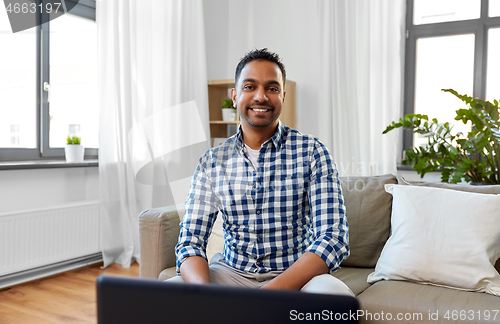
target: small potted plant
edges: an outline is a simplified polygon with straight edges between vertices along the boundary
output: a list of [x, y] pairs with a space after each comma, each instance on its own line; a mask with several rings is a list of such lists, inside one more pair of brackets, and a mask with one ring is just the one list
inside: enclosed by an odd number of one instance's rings
[[74, 163], [83, 162], [84, 156], [84, 148], [81, 144], [81, 138], [76, 136], [72, 136], [68, 135], [67, 140], [66, 138], [67, 144], [65, 147], [65, 154], [66, 162], [70, 163]]
[[396, 128], [404, 128], [427, 137], [427, 145], [414, 148], [407, 149], [402, 164], [408, 164], [423, 177], [425, 173], [440, 170], [441, 174], [441, 182], [457, 183], [464, 181], [474, 184], [500, 184], [500, 134], [499, 103], [496, 99], [492, 102], [473, 98], [467, 95], [461, 95], [452, 89], [443, 89], [441, 90], [452, 94], [464, 102], [467, 107], [456, 110], [455, 121], [461, 121], [465, 124], [470, 123], [471, 129], [466, 134], [459, 132], [455, 134], [449, 122], [441, 123], [435, 118], [431, 119], [426, 115], [416, 114], [407, 114], [397, 122], [394, 122], [385, 129], [384, 134]]
[[226, 98], [222, 100], [222, 106], [221, 104], [222, 111], [222, 115], [223, 121], [235, 121], [236, 119], [236, 109], [233, 105], [233, 101], [229, 98]]

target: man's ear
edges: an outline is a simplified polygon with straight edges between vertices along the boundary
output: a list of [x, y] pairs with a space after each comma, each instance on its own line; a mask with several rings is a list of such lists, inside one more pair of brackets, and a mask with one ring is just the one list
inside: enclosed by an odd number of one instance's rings
[[231, 98], [233, 102], [233, 107], [237, 108], [236, 97], [236, 90], [237, 89], [233, 88], [231, 90]]
[[286, 91], [283, 91], [283, 98], [282, 103], [284, 103], [286, 94]]

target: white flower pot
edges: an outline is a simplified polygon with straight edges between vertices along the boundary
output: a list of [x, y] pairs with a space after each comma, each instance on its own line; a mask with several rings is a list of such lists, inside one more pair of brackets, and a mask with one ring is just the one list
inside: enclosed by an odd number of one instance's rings
[[65, 146], [65, 154], [66, 162], [70, 163], [74, 163], [83, 162], [84, 158], [84, 153], [85, 149], [82, 145], [70, 144]]
[[235, 121], [236, 119], [236, 109], [230, 108], [223, 108], [222, 111], [222, 115], [223, 121]]

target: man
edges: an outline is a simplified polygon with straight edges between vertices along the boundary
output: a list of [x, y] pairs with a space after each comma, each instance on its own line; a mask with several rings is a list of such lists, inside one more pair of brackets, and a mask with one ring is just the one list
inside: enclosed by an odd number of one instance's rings
[[[278, 55], [263, 49], [250, 52], [238, 64], [235, 76], [235, 87], [231, 92], [233, 103], [240, 113], [241, 123], [237, 133], [217, 148], [212, 148], [201, 157], [193, 178], [188, 196], [178, 244], [176, 248], [178, 277], [172, 280], [204, 284], [213, 283], [269, 289], [303, 290], [311, 292], [353, 295], [349, 288], [339, 280], [327, 274], [338, 269], [341, 262], [349, 256], [348, 241], [348, 226], [345, 216], [345, 207], [336, 168], [332, 159], [326, 148], [318, 139], [285, 126], [278, 120], [285, 98], [284, 88], [286, 77], [285, 69]], [[205, 251], [212, 227], [220, 210], [222, 216], [225, 240], [224, 253], [214, 256], [209, 267]]]

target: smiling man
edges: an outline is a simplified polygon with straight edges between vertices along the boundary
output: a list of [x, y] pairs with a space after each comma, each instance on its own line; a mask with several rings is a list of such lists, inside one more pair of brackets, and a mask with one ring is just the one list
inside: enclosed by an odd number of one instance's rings
[[[250, 52], [238, 63], [235, 75], [235, 87], [231, 93], [234, 106], [239, 110], [241, 121], [237, 134], [216, 148], [212, 148], [203, 155], [195, 172], [186, 202], [186, 207], [178, 243], [176, 247], [178, 276], [169, 280], [206, 284], [211, 283], [268, 289], [302, 290], [308, 292], [354, 295], [343, 282], [328, 274], [338, 269], [341, 262], [349, 256], [348, 239], [348, 226], [345, 215], [345, 207], [336, 167], [326, 147], [315, 137], [303, 134], [282, 124], [279, 119], [285, 98], [284, 88], [286, 79], [285, 68], [277, 54], [262, 49]], [[215, 255], [209, 265], [206, 255], [207, 242], [218, 213], [222, 216], [225, 242], [224, 253]]]

